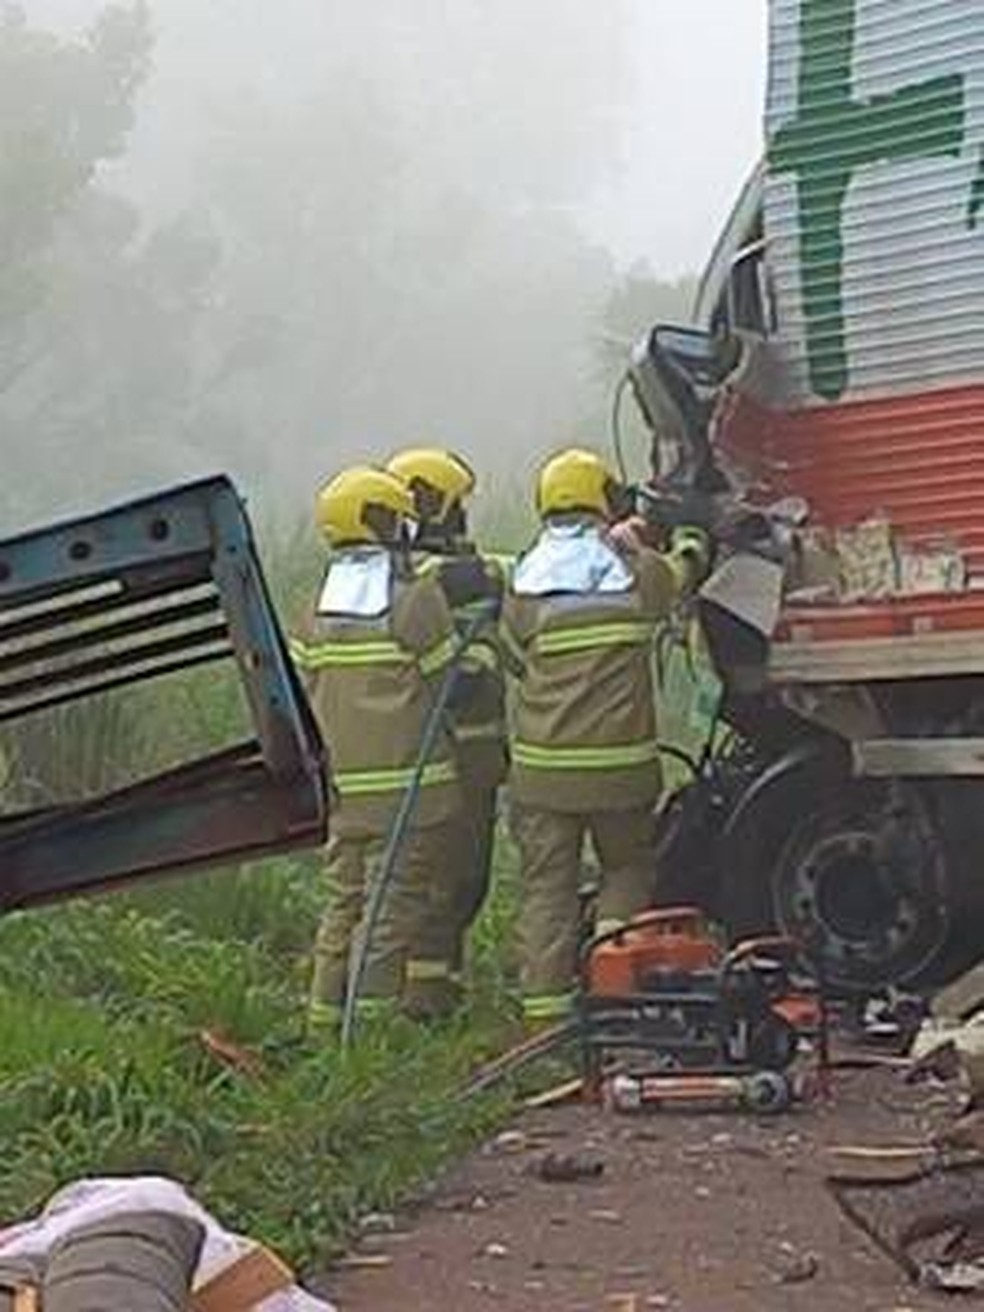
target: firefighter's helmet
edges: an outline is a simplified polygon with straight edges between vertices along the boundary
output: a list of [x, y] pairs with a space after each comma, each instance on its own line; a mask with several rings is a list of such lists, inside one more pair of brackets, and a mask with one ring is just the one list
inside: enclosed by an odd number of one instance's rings
[[570, 448], [551, 457], [540, 470], [536, 491], [536, 509], [541, 518], [553, 515], [572, 512], [585, 512], [609, 518], [615, 515], [619, 507], [623, 489], [615, 474], [599, 456], [589, 450]]
[[474, 490], [476, 482], [474, 471], [462, 457], [442, 448], [421, 448], [407, 449], [398, 453], [387, 464], [388, 471], [399, 478], [408, 486], [413, 497], [418, 518], [425, 525], [443, 526], [448, 524]]
[[399, 478], [385, 470], [367, 466], [360, 466], [343, 471], [327, 483], [318, 494], [315, 517], [319, 528], [332, 546], [367, 544], [395, 545], [403, 539], [407, 523], [416, 519], [413, 499], [407, 487]]

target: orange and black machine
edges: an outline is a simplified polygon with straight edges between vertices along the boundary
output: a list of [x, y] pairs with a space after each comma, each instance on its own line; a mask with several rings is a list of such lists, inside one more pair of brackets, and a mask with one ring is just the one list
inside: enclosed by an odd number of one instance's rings
[[612, 1073], [646, 1075], [658, 1090], [658, 1076], [669, 1076], [683, 1089], [712, 1077], [752, 1076], [762, 1072], [785, 1073], [791, 1068], [807, 1037], [823, 1062], [826, 1049], [826, 1024], [823, 991], [816, 972], [798, 945], [785, 937], [751, 939], [728, 949], [699, 910], [690, 907], [658, 908], [588, 942], [583, 950], [579, 1018], [586, 1089], [598, 1097]]

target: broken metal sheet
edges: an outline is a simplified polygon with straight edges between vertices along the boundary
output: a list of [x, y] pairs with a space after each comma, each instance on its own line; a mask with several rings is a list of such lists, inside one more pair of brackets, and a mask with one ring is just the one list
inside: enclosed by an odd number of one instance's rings
[[711, 576], [700, 590], [701, 599], [718, 607], [754, 630], [765, 639], [771, 638], [777, 624], [782, 604], [784, 568], [780, 563], [749, 553], [741, 553], [728, 558]]
[[906, 1272], [913, 1283], [920, 1283], [929, 1264], [948, 1270], [977, 1256], [984, 1236], [984, 1158], [950, 1160], [940, 1157], [937, 1162], [900, 1179], [894, 1166], [882, 1180], [865, 1171], [863, 1178], [839, 1174], [828, 1176], [827, 1185], [845, 1216]]
[[0, 912], [115, 886], [157, 873], [252, 857], [323, 842], [328, 822], [324, 748], [271, 603], [245, 508], [229, 479], [218, 477], [178, 487], [92, 515], [0, 540], [0, 714], [6, 742], [55, 708], [81, 706], [153, 685], [164, 709], [187, 694], [189, 671], [222, 663], [246, 713], [239, 742], [184, 744], [178, 762], [156, 758], [124, 780], [110, 779], [71, 797], [5, 798], [0, 823]]
[[922, 1264], [920, 1272], [920, 1282], [925, 1288], [942, 1292], [967, 1294], [984, 1291], [984, 1265], [978, 1263], [960, 1262], [947, 1265], [933, 1262]]
[[980, 1013], [964, 1024], [950, 1023], [936, 1019], [927, 1020], [920, 1029], [914, 1041], [910, 1056], [916, 1064], [927, 1064], [933, 1055], [947, 1048], [955, 1050], [973, 1103], [984, 1097], [984, 1013]]
[[962, 1022], [970, 1019], [974, 1013], [984, 1009], [984, 962], [980, 962], [937, 993], [932, 1004], [932, 1013], [935, 1018], [942, 1021]]

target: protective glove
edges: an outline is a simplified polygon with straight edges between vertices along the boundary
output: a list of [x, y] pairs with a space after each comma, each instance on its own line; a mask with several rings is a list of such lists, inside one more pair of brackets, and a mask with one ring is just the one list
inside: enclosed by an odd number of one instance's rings
[[703, 581], [709, 573], [713, 555], [713, 544], [710, 535], [702, 528], [687, 525], [676, 528], [671, 533], [671, 553], [687, 560], [693, 572], [695, 585]]
[[665, 546], [666, 536], [665, 530], [662, 526], [654, 524], [642, 515], [632, 515], [617, 522], [608, 529], [606, 536], [611, 543], [618, 548], [630, 551], [637, 550], [641, 547], [648, 547], [659, 550]]

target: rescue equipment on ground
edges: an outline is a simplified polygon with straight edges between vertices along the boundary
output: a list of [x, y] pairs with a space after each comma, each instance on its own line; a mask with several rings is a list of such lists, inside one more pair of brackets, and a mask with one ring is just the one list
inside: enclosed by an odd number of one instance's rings
[[[590, 1096], [658, 1105], [685, 1097], [687, 1078], [696, 1078], [689, 1093], [699, 1100], [707, 1093], [752, 1106], [759, 1086], [735, 1084], [713, 1088], [705, 1081], [721, 1076], [753, 1077], [763, 1072], [785, 1074], [797, 1058], [803, 1037], [813, 1037], [821, 1054], [825, 1052], [825, 1021], [821, 986], [795, 943], [779, 937], [746, 941], [728, 951], [715, 936], [701, 912], [688, 906], [653, 910], [589, 941], [582, 954], [582, 976], [578, 1007], [585, 1087]], [[778, 1084], [771, 1083], [772, 1094], [776, 1103], [783, 1101]], [[677, 1082], [661, 1085], [660, 1077], [673, 1075]]]

